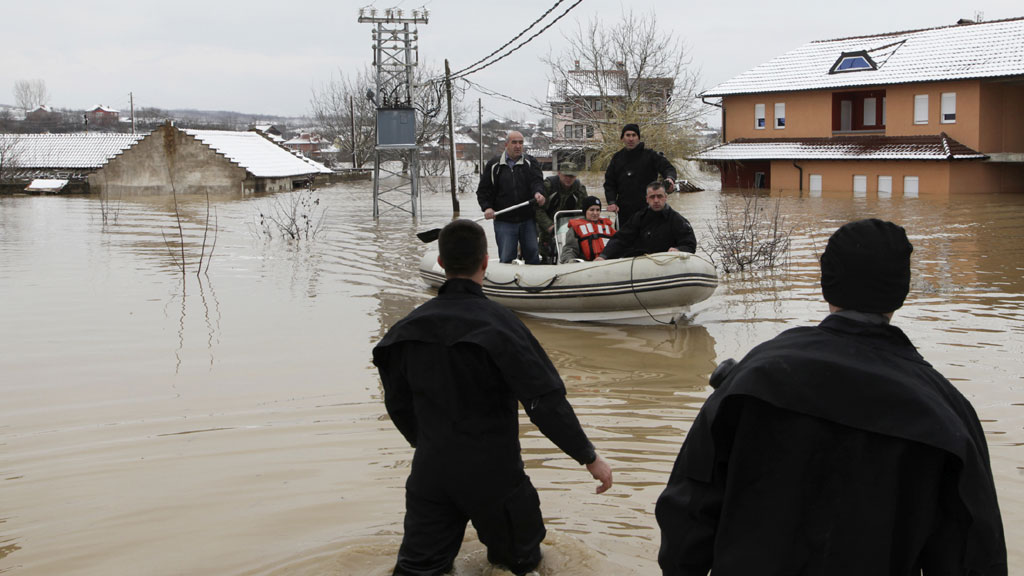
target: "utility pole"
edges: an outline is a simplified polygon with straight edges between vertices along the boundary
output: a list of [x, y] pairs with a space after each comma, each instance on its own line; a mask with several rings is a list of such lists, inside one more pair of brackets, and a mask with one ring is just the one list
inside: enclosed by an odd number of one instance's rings
[[445, 58], [445, 80], [447, 100], [448, 123], [449, 145], [450, 150], [449, 157], [449, 163], [450, 181], [453, 210], [453, 216], [458, 217], [460, 210], [459, 201], [457, 196], [456, 185], [457, 178], [456, 169], [456, 146], [454, 134], [453, 112], [449, 61]]
[[351, 131], [352, 161], [352, 169], [356, 169], [361, 167], [357, 165], [357, 160], [355, 122], [354, 97], [350, 94], [350, 109]]
[[482, 175], [484, 168], [484, 139], [482, 127], [482, 100], [478, 98], [478, 115], [479, 157], [478, 174]]
[[130, 112], [131, 118], [132, 134], [134, 135], [136, 131], [135, 128], [134, 104], [133, 97], [133, 93], [131, 92], [129, 93], [130, 99]]
[[[415, 218], [419, 214], [418, 166], [419, 149], [416, 143], [416, 124], [413, 97], [413, 72], [418, 60], [418, 32], [409, 26], [428, 23], [429, 12], [424, 9], [414, 9], [408, 17], [401, 8], [379, 9], [371, 7], [360, 8], [358, 22], [375, 24], [372, 34], [374, 55], [373, 64], [376, 69], [376, 93], [367, 94], [377, 107], [376, 137], [374, 176], [373, 217], [379, 218], [381, 204], [408, 212]], [[395, 200], [383, 196], [388, 193], [404, 191], [408, 191], [408, 199]], [[387, 160], [401, 159], [404, 170], [396, 172], [389, 168]], [[390, 188], [381, 190], [381, 172], [389, 177]]]

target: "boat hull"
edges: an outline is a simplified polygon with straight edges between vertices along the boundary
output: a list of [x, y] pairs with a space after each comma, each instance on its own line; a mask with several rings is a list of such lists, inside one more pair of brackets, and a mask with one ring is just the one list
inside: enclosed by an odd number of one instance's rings
[[[679, 252], [667, 252], [631, 258], [594, 262], [582, 262], [554, 265], [503, 264], [496, 261], [489, 262], [483, 285], [485, 295], [511, 309], [530, 316], [575, 321], [592, 321], [626, 323], [672, 322], [691, 305], [712, 296], [718, 282], [714, 266], [695, 255]], [[421, 260], [420, 275], [427, 284], [436, 288], [444, 282], [444, 271], [437, 263], [437, 251], [429, 251]]]

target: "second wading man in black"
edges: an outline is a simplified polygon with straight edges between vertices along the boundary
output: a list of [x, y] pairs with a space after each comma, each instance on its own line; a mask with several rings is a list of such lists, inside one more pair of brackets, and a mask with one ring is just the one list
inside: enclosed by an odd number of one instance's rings
[[565, 387], [553, 364], [529, 330], [512, 312], [484, 297], [481, 284], [488, 263], [486, 238], [480, 225], [460, 219], [444, 227], [439, 237], [440, 261], [448, 279], [435, 297], [395, 324], [373, 350], [373, 360], [381, 375], [386, 408], [394, 424], [415, 449], [406, 491], [405, 531], [394, 575], [439, 575], [451, 570], [462, 542], [467, 521], [472, 521], [482, 543], [488, 548], [488, 561], [506, 567], [518, 575], [535, 569], [541, 560], [540, 544], [545, 535], [538, 494], [525, 473], [519, 445], [519, 402], [540, 431], [599, 480], [598, 494], [612, 486], [612, 468], [595, 452], [566, 397]]

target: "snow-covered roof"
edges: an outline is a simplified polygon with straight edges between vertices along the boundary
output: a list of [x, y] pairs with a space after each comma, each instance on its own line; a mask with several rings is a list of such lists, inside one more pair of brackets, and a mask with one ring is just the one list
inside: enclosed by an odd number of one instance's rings
[[[1024, 17], [1004, 20], [976, 23], [972, 22], [937, 28], [811, 42], [745, 72], [701, 94], [705, 97], [719, 97], [727, 95], [840, 88], [847, 87], [1024, 75]], [[839, 72], [832, 71], [844, 55], [862, 55], [870, 66]]]
[[626, 95], [625, 84], [625, 73], [618, 70], [602, 71], [581, 70], [577, 71], [568, 71], [564, 77], [556, 81], [549, 82], [548, 86], [547, 103], [565, 102], [572, 98], [608, 96], [622, 96]]
[[82, 133], [50, 134], [0, 134], [0, 147], [10, 150], [10, 157], [18, 168], [27, 169], [43, 168], [64, 169], [95, 169], [100, 167], [112, 158], [142, 139], [145, 135], [135, 134], [86, 132]]
[[983, 159], [988, 157], [943, 134], [936, 136], [848, 137], [787, 139], [739, 139], [703, 150], [694, 159], [709, 161], [775, 160], [954, 160]]
[[197, 130], [187, 129], [182, 131], [195, 138], [257, 177], [267, 178], [306, 175], [316, 173], [331, 173], [330, 169], [312, 160], [297, 155], [270, 140], [260, 133], [249, 131], [241, 132], [210, 130]]
[[23, 190], [30, 192], [57, 192], [63, 189], [70, 181], [66, 179], [35, 179]]
[[119, 111], [115, 109], [102, 105], [95, 105], [87, 111], [92, 112], [101, 111], [111, 113], [118, 113]]

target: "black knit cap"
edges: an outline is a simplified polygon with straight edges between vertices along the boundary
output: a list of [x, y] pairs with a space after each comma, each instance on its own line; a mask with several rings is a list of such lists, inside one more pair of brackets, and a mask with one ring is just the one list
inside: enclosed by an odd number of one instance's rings
[[639, 138], [640, 134], [640, 129], [638, 125], [639, 124], [631, 123], [625, 125], [622, 129], [620, 135], [620, 141], [624, 136], [626, 131], [634, 131]]
[[601, 207], [601, 202], [599, 198], [595, 196], [588, 196], [582, 201], [581, 208], [584, 213], [592, 206], [596, 206]]
[[830, 238], [820, 260], [822, 293], [826, 301], [837, 307], [865, 312], [884, 313], [895, 311], [901, 307], [909, 291], [911, 273], [910, 268], [910, 258], [913, 248], [903, 228], [893, 223], [876, 219], [866, 219], [846, 224], [838, 229]]

